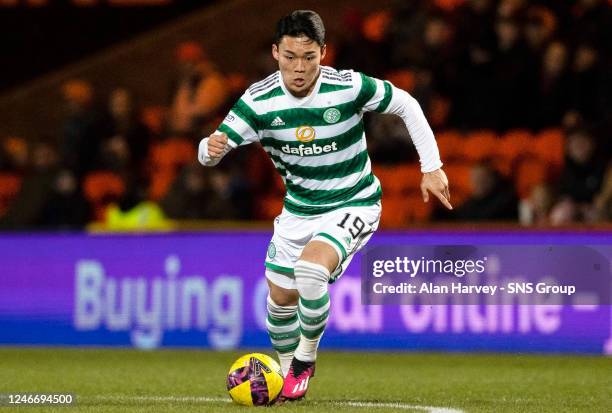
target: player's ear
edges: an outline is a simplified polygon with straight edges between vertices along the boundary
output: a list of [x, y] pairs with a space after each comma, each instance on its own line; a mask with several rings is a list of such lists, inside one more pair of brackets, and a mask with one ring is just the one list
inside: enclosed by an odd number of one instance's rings
[[272, 54], [275, 60], [279, 61], [279, 52], [277, 44], [273, 44], [272, 47]]
[[322, 61], [325, 57], [326, 53], [326, 44], [324, 44], [321, 48], [321, 59]]

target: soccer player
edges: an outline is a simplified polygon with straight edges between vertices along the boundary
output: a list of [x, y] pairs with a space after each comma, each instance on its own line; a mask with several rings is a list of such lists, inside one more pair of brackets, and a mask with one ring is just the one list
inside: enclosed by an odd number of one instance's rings
[[274, 233], [268, 248], [265, 271], [269, 287], [267, 325], [273, 348], [277, 351], [285, 380], [281, 396], [283, 400], [298, 400], [306, 394], [310, 377], [314, 375], [317, 349], [328, 319], [330, 305], [327, 287], [343, 274], [355, 253], [366, 244], [378, 226], [381, 213], [381, 188], [378, 179], [373, 175], [367, 150], [362, 117], [365, 111], [395, 114], [402, 118], [420, 157], [422, 176], [421, 189], [424, 201], [428, 202], [430, 192], [451, 210], [448, 181], [444, 171], [435, 139], [419, 105], [408, 93], [395, 87], [390, 83], [350, 70], [338, 71], [320, 64], [326, 53], [324, 25], [319, 15], [312, 11], [298, 10], [280, 19], [277, 25], [272, 54], [280, 69], [247, 89], [215, 132], [202, 140], [199, 146], [199, 161], [206, 166], [215, 166], [231, 149], [259, 141], [284, 179], [287, 191], [282, 212], [274, 221]]

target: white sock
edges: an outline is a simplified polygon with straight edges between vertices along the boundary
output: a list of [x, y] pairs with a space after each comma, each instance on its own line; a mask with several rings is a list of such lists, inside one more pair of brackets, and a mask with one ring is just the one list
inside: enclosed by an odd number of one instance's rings
[[290, 352], [284, 353], [277, 352], [278, 358], [279, 358], [279, 362], [283, 376], [284, 377], [286, 377], [288, 373], [290, 368], [291, 362], [294, 356], [294, 352]]
[[300, 341], [296, 350], [295, 351], [295, 356], [298, 360], [308, 362], [312, 362], [316, 361], [318, 345], [319, 345], [322, 335], [322, 334], [316, 338], [310, 339], [302, 335]]
[[295, 352], [295, 356], [299, 361], [312, 362], [316, 361], [317, 349], [327, 322], [330, 307], [328, 289], [328, 282], [330, 275], [329, 271], [324, 266], [302, 260], [298, 260], [294, 267], [294, 272], [298, 291], [300, 295], [298, 307], [298, 316], [300, 324], [300, 340]]

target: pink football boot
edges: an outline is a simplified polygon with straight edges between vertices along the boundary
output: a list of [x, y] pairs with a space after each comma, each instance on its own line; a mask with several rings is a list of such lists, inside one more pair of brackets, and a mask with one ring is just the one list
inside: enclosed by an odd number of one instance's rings
[[281, 394], [281, 401], [294, 401], [303, 399], [308, 389], [309, 379], [314, 376], [315, 368], [315, 362], [304, 362], [299, 360], [294, 357], [293, 359], [288, 373], [284, 380], [283, 388]]

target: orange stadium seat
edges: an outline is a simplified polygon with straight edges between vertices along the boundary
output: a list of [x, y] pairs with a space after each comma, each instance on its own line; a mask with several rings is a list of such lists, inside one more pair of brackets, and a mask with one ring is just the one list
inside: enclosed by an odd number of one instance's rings
[[384, 195], [382, 201], [382, 212], [380, 224], [381, 228], [396, 228], [406, 226], [408, 222], [408, 218], [406, 208], [406, 204], [404, 201], [404, 197], [400, 196], [388, 196]]
[[535, 152], [538, 158], [544, 160], [552, 166], [554, 170], [558, 171], [563, 167], [564, 161], [565, 139], [563, 131], [560, 129], [547, 129], [539, 132], [536, 137], [535, 142]]
[[484, 162], [488, 163], [504, 176], [510, 176], [512, 171], [512, 165], [513, 159], [506, 157], [503, 146], [503, 139], [492, 130], [479, 130], [468, 133], [462, 146], [464, 153], [464, 159], [470, 162]]
[[419, 163], [407, 163], [396, 166], [396, 174], [397, 178], [403, 182], [404, 186], [404, 193], [420, 193], [420, 186], [422, 175]]
[[500, 141], [496, 133], [491, 130], [479, 130], [468, 133], [465, 137], [461, 147], [463, 150], [463, 158], [469, 161], [480, 161], [497, 158], [500, 154], [499, 145]]
[[[450, 189], [450, 196], [451, 194], [450, 202], [453, 208], [456, 208], [464, 203], [468, 199], [472, 192], [465, 191], [464, 189], [454, 187], [451, 182]], [[434, 200], [434, 204], [438, 202], [437, 200]]]
[[176, 171], [170, 170], [156, 170], [151, 173], [151, 177], [149, 191], [149, 197], [153, 200], [158, 201], [164, 197], [170, 188], [175, 179], [177, 175]]
[[505, 177], [511, 177], [513, 170], [513, 164], [511, 160], [503, 158], [497, 158], [493, 159], [490, 163], [491, 166], [502, 175]]
[[155, 200], [159, 200], [166, 194], [177, 175], [181, 167], [196, 161], [197, 152], [195, 147], [189, 140], [180, 138], [172, 138], [165, 141], [157, 143], [152, 146], [150, 154], [151, 164], [151, 178], [150, 197]]
[[[384, 182], [390, 182], [393, 178], [393, 170], [392, 166], [384, 165], [378, 165], [372, 164], [372, 170], [373, 174], [380, 180], [382, 186]], [[384, 186], [383, 191], [387, 192]], [[388, 192], [392, 192], [390, 187]]]
[[285, 194], [286, 191], [286, 187], [282, 177], [277, 173], [273, 173], [272, 175], [273, 183], [272, 188], [271, 188], [273, 193], [278, 194]]
[[180, 138], [172, 138], [162, 142], [154, 144], [151, 150], [151, 161], [154, 168], [164, 169], [167, 168], [178, 169], [178, 168], [196, 160], [196, 149], [192, 142], [186, 139]]
[[0, 173], [0, 216], [4, 215], [11, 203], [19, 191], [21, 186], [21, 178], [19, 175], [10, 173]]
[[269, 196], [262, 197], [258, 200], [256, 208], [256, 215], [258, 219], [267, 220], [273, 219], [280, 214], [283, 207], [283, 197], [278, 195], [267, 195]]
[[112, 172], [106, 171], [93, 171], [86, 175], [83, 181], [83, 189], [85, 197], [93, 207], [96, 220], [100, 220], [104, 219], [105, 210], [108, 204], [119, 200], [125, 191], [125, 184], [122, 178], [118, 175]]
[[406, 196], [396, 195], [383, 196], [382, 205], [381, 228], [399, 228], [404, 227], [411, 223], [418, 222], [425, 222], [430, 218], [433, 204], [431, 199], [429, 203], [424, 202], [420, 194], [414, 194]]
[[535, 141], [532, 135], [528, 130], [520, 129], [507, 131], [503, 136], [500, 145], [501, 152], [500, 153], [501, 157], [509, 161], [510, 163], [515, 164], [519, 159], [532, 156], [534, 152], [534, 145]]
[[463, 160], [463, 137], [461, 133], [455, 130], [448, 130], [436, 133], [436, 137], [442, 161], [446, 163], [452, 161]]
[[449, 180], [449, 186], [451, 193], [451, 197], [455, 194], [469, 194], [472, 192], [470, 176], [472, 165], [467, 163], [447, 163], [443, 168]]
[[409, 70], [404, 69], [388, 72], [385, 76], [386, 79], [392, 83], [397, 87], [402, 89], [408, 92], [413, 92], [415, 85], [415, 76], [413, 72]]
[[516, 166], [514, 179], [517, 192], [520, 198], [524, 199], [528, 197], [535, 186], [547, 182], [548, 178], [548, 166], [540, 160], [534, 159], [527, 159], [522, 161]]
[[418, 164], [398, 164], [400, 165], [388, 166], [375, 166], [373, 169], [374, 174], [379, 178], [384, 193], [388, 193], [390, 195], [396, 195], [418, 191], [420, 191], [419, 187], [422, 175]]
[[424, 202], [421, 193], [415, 194], [405, 197], [405, 204], [407, 209], [406, 214], [411, 222], [424, 222], [430, 219], [432, 209], [432, 205], [434, 205], [434, 200], [430, 198], [428, 203]]

